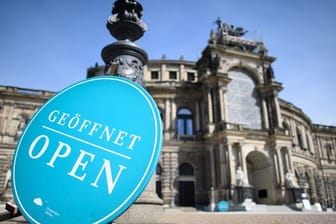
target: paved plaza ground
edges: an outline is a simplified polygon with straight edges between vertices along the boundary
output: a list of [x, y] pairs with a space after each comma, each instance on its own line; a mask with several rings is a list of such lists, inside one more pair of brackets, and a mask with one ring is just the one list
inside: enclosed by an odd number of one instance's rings
[[[187, 211], [177, 209], [166, 209], [163, 214], [158, 223], [159, 224], [336, 224], [336, 212], [329, 211], [327, 212], [299, 212], [295, 211], [285, 212], [281, 211], [281, 212], [274, 211], [270, 212], [215, 212]], [[13, 220], [3, 221], [5, 222], [0, 222], [2, 224], [9, 224], [26, 223], [22, 217], [18, 217]]]
[[160, 223], [165, 224], [336, 224], [336, 212], [231, 212], [221, 213], [217, 212], [213, 213], [205, 212], [199, 212], [165, 211], [163, 215], [160, 220]]

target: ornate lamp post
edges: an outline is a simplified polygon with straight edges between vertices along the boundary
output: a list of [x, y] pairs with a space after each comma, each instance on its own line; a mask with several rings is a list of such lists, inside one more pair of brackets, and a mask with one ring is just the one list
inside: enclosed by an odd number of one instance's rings
[[118, 41], [104, 47], [101, 53], [102, 58], [106, 64], [105, 73], [124, 77], [136, 82], [144, 87], [145, 83], [143, 79], [143, 65], [147, 63], [148, 58], [147, 53], [142, 49], [133, 43], [143, 35], [146, 29], [146, 24], [141, 20], [143, 7], [135, 0], [117, 0], [114, 4], [112, 11], [112, 16], [109, 17], [106, 25], [112, 36], [116, 38]]
[[[117, 41], [104, 47], [101, 53], [102, 58], [106, 64], [105, 69], [105, 74], [110, 74], [127, 78], [145, 87], [145, 83], [143, 77], [143, 67], [146, 63], [148, 59], [147, 53], [133, 42], [142, 37], [146, 29], [146, 24], [141, 19], [143, 11], [141, 4], [134, 0], [118, 0], [113, 3], [112, 16], [109, 17], [107, 23], [107, 27], [112, 36], [117, 39]], [[157, 223], [159, 217], [163, 214], [162, 200], [157, 197], [155, 190], [155, 178], [153, 177], [145, 190], [133, 205], [121, 216], [116, 221], [116, 223]]]

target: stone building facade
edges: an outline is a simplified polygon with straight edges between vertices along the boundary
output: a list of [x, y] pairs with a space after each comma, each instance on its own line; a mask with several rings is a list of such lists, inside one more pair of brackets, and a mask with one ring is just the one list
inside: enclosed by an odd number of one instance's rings
[[[210, 202], [209, 195], [210, 189], [214, 189], [216, 201], [224, 200], [235, 201], [237, 187], [251, 187], [253, 191], [252, 200], [260, 204], [287, 204], [287, 192], [292, 186], [287, 182], [290, 175], [295, 187], [303, 189], [312, 203], [319, 202], [325, 207], [335, 207], [336, 189], [336, 127], [314, 124], [301, 109], [277, 96], [282, 89], [282, 84], [276, 81], [272, 67], [275, 58], [268, 55], [267, 50], [263, 43], [243, 38], [244, 31], [241, 27], [236, 28], [217, 20], [218, 29], [211, 32], [208, 43], [197, 62], [187, 61], [182, 58], [178, 60], [169, 60], [164, 57], [159, 60], [150, 60], [144, 68], [144, 77], [147, 89], [156, 101], [162, 116], [164, 140], [162, 151], [156, 174], [157, 192], [166, 206], [207, 206]], [[24, 127], [39, 107], [55, 93], [47, 91], [23, 89], [15, 87], [0, 86], [0, 183], [1, 201], [10, 199], [8, 172], [12, 155], [18, 138]], [[88, 69], [87, 77], [103, 75], [104, 66], [97, 65]]]

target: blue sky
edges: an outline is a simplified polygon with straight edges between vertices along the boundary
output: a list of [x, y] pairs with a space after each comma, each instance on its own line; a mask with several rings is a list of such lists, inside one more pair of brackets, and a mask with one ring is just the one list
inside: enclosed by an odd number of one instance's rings
[[[336, 96], [335, 91], [336, 75], [335, 71], [336, 53], [336, 1], [332, 0], [180, 0], [139, 0], [144, 9], [143, 19], [148, 26], [147, 32], [137, 43], [148, 52], [150, 59], [160, 59], [164, 53], [169, 59], [178, 59], [183, 55], [186, 60], [197, 60], [206, 46], [211, 29], [216, 29], [214, 22], [217, 17], [235, 26], [241, 26], [249, 31], [244, 37], [264, 41], [270, 55], [278, 58], [273, 64], [276, 79], [283, 84], [284, 89], [280, 94], [281, 98], [292, 103], [301, 109], [316, 123], [336, 126]], [[58, 91], [75, 82], [85, 79], [86, 69], [96, 63], [103, 64], [100, 53], [104, 46], [115, 41], [110, 35], [105, 27], [107, 17], [111, 14], [113, 0], [0, 0], [0, 84], [20, 87]]]

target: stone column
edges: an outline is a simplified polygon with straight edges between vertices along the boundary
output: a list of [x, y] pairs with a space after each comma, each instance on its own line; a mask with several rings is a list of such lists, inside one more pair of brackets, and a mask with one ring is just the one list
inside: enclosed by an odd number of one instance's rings
[[166, 99], [165, 102], [165, 127], [164, 138], [165, 140], [169, 140], [171, 136], [170, 137], [171, 127], [171, 114], [170, 99]]
[[277, 184], [281, 185], [279, 184], [281, 184], [280, 179], [280, 173], [278, 163], [278, 156], [276, 152], [273, 154], [273, 160], [275, 169], [275, 173]]
[[230, 189], [229, 200], [232, 200], [234, 195], [234, 186], [236, 185], [235, 180], [236, 180], [235, 169], [236, 171], [235, 164], [233, 159], [234, 155], [233, 154], [232, 143], [228, 142], [227, 145], [228, 149], [229, 163], [229, 177], [230, 179], [228, 181]]
[[188, 80], [184, 78], [186, 77], [183, 77], [184, 71], [184, 64], [181, 63], [179, 67], [179, 78], [177, 79], [182, 80]]
[[163, 152], [161, 156], [162, 160], [162, 195], [164, 204], [167, 205], [169, 204], [170, 192], [170, 153], [166, 152]]
[[218, 187], [223, 187], [225, 183], [225, 178], [224, 180], [225, 176], [224, 177], [225, 173], [225, 161], [224, 148], [223, 143], [219, 143], [218, 148], [219, 154], [218, 152], [219, 160], [219, 172], [220, 176], [219, 185]]
[[[173, 134], [176, 133], [177, 120], [176, 121], [177, 111], [176, 104], [174, 100], [175, 99], [171, 99], [171, 128], [172, 134], [170, 135], [175, 135]], [[174, 136], [170, 136], [172, 137]]]
[[279, 178], [280, 180], [279, 182], [281, 186], [285, 184], [284, 181], [283, 167], [283, 164], [281, 152], [279, 147], [276, 147], [276, 154], [278, 159], [277, 163], [278, 162], [279, 171], [278, 169], [279, 174]]
[[209, 163], [210, 169], [210, 179], [211, 187], [215, 187], [216, 186], [215, 177], [216, 179], [215, 172], [215, 162], [214, 158], [213, 145], [211, 145], [208, 147], [209, 155], [209, 161], [210, 165]]
[[279, 94], [275, 93], [274, 94], [274, 102], [276, 115], [277, 125], [276, 123], [277, 127], [282, 127], [281, 116], [280, 112], [280, 108], [277, 96]]
[[263, 118], [264, 128], [267, 129], [269, 128], [269, 119], [268, 115], [267, 106], [265, 101], [265, 97], [263, 95], [262, 100], [262, 106]]
[[229, 181], [231, 188], [234, 184], [235, 186], [235, 163], [233, 161], [233, 154], [232, 143], [227, 143], [229, 158], [230, 158], [229, 163], [229, 167], [230, 171], [229, 169], [230, 175], [230, 183]]
[[200, 121], [201, 123], [200, 112], [200, 103], [198, 99], [196, 102], [195, 114], [196, 113], [195, 117], [196, 131], [197, 135], [200, 131], [201, 127]]
[[223, 87], [223, 101], [222, 103], [223, 107], [223, 111], [224, 117], [222, 118], [226, 123], [228, 120], [228, 114], [227, 99], [227, 87], [225, 87], [227, 86]]
[[169, 206], [171, 207], [175, 207], [175, 197], [177, 192], [176, 187], [176, 180], [178, 173], [177, 174], [178, 168], [178, 157], [176, 152], [171, 152], [170, 155], [170, 176], [170, 188], [169, 186], [170, 192], [170, 199]]
[[223, 86], [219, 86], [218, 95], [219, 93], [219, 104], [221, 105], [217, 105], [220, 107], [220, 119], [218, 120], [222, 121], [225, 120], [225, 114], [224, 103], [225, 103], [223, 91], [224, 91], [224, 87]]
[[292, 159], [292, 154], [291, 150], [288, 150], [287, 148], [287, 152], [289, 164], [289, 171], [290, 169], [293, 173], [294, 171], [294, 167]]
[[[134, 0], [130, 1], [126, 0], [116, 0], [113, 6], [112, 15], [109, 17], [106, 25], [111, 35], [117, 39], [117, 41], [104, 47], [101, 53], [102, 58], [106, 64], [105, 73], [108, 74], [123, 77], [133, 81], [144, 87], [146, 86], [143, 78], [143, 67], [147, 62], [148, 58], [147, 53], [133, 42], [142, 37], [146, 29], [146, 25], [141, 19], [143, 12], [141, 4]], [[155, 175], [153, 175], [152, 179], [145, 190], [131, 207], [121, 216], [116, 220], [117, 224], [122, 223], [145, 223], [149, 224], [153, 223], [157, 223], [159, 218], [163, 212], [162, 200], [159, 199], [155, 191]]]
[[239, 143], [237, 145], [237, 150], [239, 155], [239, 159], [238, 159], [240, 164], [238, 165], [241, 166], [242, 169], [245, 174], [247, 174], [247, 168], [245, 156], [243, 152], [242, 145], [243, 144]]
[[211, 91], [209, 87], [207, 89], [208, 108], [208, 121], [209, 133], [212, 133], [213, 131], [213, 121], [214, 123], [213, 116], [213, 107], [212, 102]]
[[310, 195], [311, 197], [314, 201], [314, 203], [317, 201], [315, 201], [317, 197], [316, 183], [315, 185], [314, 169], [312, 168], [308, 168], [307, 173], [308, 171], [309, 179], [309, 185], [311, 190], [311, 194], [313, 195]]

